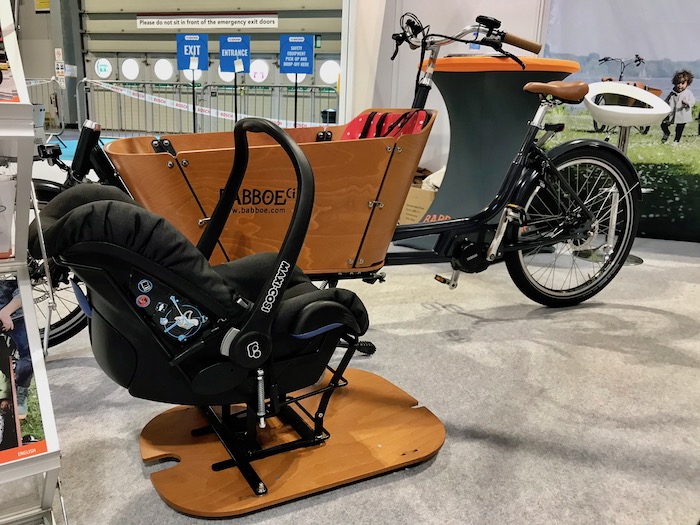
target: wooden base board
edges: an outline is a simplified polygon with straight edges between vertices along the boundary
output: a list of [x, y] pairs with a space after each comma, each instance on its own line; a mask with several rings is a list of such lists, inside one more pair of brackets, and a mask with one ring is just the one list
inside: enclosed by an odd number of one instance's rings
[[[143, 428], [140, 440], [142, 457], [145, 463], [174, 458], [180, 462], [175, 466], [153, 473], [151, 479], [156, 491], [169, 506], [184, 514], [201, 517], [218, 518], [238, 516], [420, 463], [433, 457], [444, 443], [445, 429], [437, 417], [424, 407], [418, 407], [415, 399], [385, 379], [366, 371], [348, 369], [344, 375], [350, 385], [336, 391], [332, 397], [325, 418], [325, 427], [332, 436], [321, 445], [292, 451], [257, 460], [252, 465], [268, 488], [266, 496], [255, 496], [236, 467], [217, 472], [211, 469], [211, 464], [230, 458], [215, 435], [192, 437], [191, 430], [208, 424], [199, 410], [192, 407], [176, 407], [157, 416]], [[294, 433], [272, 417], [265, 431], [260, 434], [264, 447], [296, 439]], [[308, 409], [314, 407], [318, 399], [310, 398], [303, 402]]]

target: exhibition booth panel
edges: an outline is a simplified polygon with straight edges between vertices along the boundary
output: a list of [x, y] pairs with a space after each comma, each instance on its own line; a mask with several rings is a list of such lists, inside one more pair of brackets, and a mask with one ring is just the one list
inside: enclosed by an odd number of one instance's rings
[[445, 102], [450, 120], [450, 144], [448, 160], [442, 186], [426, 215], [454, 218], [471, 216], [482, 210], [497, 193], [510, 163], [517, 152], [528, 125], [539, 105], [539, 98], [522, 90], [527, 82], [546, 82], [563, 79], [579, 70], [579, 64], [571, 61], [540, 58], [520, 57], [524, 68], [510, 58], [490, 56], [448, 56], [437, 59], [433, 79]]

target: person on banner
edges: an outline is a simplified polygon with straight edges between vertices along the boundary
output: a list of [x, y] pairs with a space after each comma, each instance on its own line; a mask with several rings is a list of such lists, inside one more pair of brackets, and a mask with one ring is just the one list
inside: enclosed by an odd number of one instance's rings
[[16, 279], [0, 280], [0, 329], [11, 337], [17, 347], [18, 359], [15, 364], [15, 373], [18, 414], [19, 419], [25, 419], [27, 412], [27, 401], [29, 393], [29, 388], [33, 375], [33, 368], [19, 290]]
[[0, 361], [0, 450], [5, 450], [18, 446], [13, 410], [13, 406], [9, 365], [10, 362], [9, 357]]
[[693, 120], [692, 111], [696, 101], [692, 92], [689, 87], [693, 80], [693, 74], [686, 70], [682, 70], [675, 73], [672, 80], [674, 87], [665, 100], [671, 108], [671, 111], [661, 124], [663, 132], [662, 143], [666, 143], [671, 133], [670, 126], [675, 123], [675, 130], [674, 143], [679, 143], [684, 131], [685, 125]]

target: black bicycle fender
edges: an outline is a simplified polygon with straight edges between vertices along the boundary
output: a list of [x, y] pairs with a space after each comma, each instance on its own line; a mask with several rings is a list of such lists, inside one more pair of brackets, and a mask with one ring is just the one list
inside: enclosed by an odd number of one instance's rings
[[559, 145], [549, 150], [547, 154], [550, 159], [555, 160], [558, 156], [580, 147], [587, 147], [598, 148], [612, 154], [620, 160], [633, 174], [635, 179], [632, 184], [634, 193], [638, 200], [642, 199], [641, 185], [638, 174], [635, 167], [626, 155], [615, 146], [608, 142], [596, 139], [575, 139]]
[[[547, 155], [551, 160], [556, 161], [557, 157], [576, 149], [586, 147], [598, 148], [611, 154], [618, 158], [633, 174], [635, 179], [632, 185], [634, 194], [638, 200], [642, 200], [641, 184], [636, 169], [630, 160], [616, 147], [607, 142], [595, 139], [575, 139], [559, 145], [547, 151]], [[518, 182], [517, 187], [514, 193], [514, 202], [520, 202], [524, 195], [535, 182], [540, 175], [538, 171], [530, 168]]]
[[51, 194], [55, 196], [62, 192], [64, 188], [63, 188], [62, 184], [54, 181], [42, 179], [32, 179], [34, 188], [37, 193], [44, 191]]

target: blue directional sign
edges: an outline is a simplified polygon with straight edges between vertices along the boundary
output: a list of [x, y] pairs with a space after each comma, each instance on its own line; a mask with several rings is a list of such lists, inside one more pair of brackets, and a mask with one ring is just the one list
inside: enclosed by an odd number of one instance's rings
[[220, 36], [220, 67], [222, 72], [248, 73], [250, 69], [250, 36], [246, 35], [238, 36]]
[[284, 74], [313, 74], [313, 65], [314, 35], [293, 35], [285, 34], [280, 36], [280, 72]]
[[208, 70], [208, 34], [177, 34], [177, 60], [178, 70]]

